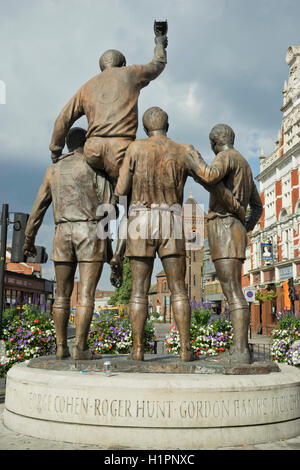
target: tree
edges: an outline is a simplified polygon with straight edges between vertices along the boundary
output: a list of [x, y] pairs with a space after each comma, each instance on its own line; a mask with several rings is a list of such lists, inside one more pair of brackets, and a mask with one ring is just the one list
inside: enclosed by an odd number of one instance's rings
[[121, 287], [116, 288], [115, 292], [111, 296], [108, 303], [111, 305], [128, 305], [130, 300], [132, 285], [132, 277], [129, 259], [126, 257], [124, 257], [123, 264], [123, 281]]

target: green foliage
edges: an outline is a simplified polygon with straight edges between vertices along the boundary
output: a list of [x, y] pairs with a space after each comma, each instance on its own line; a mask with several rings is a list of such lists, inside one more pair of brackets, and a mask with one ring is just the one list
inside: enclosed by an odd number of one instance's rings
[[159, 321], [160, 317], [160, 313], [155, 311], [156, 312], [152, 312], [151, 314], [151, 318], [155, 321]]
[[9, 322], [13, 321], [16, 316], [19, 316], [19, 312], [17, 308], [11, 308], [7, 309], [3, 312], [2, 321], [3, 326], [7, 325]]
[[34, 305], [25, 304], [22, 306], [22, 310], [15, 307], [6, 309], [3, 313], [2, 322], [3, 327], [5, 327], [13, 322], [21, 319], [25, 319], [31, 321], [37, 319], [41, 321], [47, 321], [48, 318], [46, 312], [42, 311], [41, 313], [38, 308], [38, 307]]
[[204, 326], [208, 325], [209, 322], [212, 314], [213, 313], [212, 310], [208, 309], [203, 309], [197, 308], [192, 310], [192, 318], [196, 323], [199, 326]]
[[260, 301], [260, 302], [263, 301], [263, 296], [261, 291], [259, 290], [257, 290], [255, 294], [255, 300]]
[[266, 293], [264, 296], [264, 300], [266, 301], [271, 300], [271, 301], [277, 298], [277, 295], [275, 291], [271, 290], [267, 292]]
[[271, 334], [272, 338], [271, 352], [273, 361], [280, 363], [286, 363], [290, 365], [296, 365], [300, 359], [300, 350], [297, 343], [300, 339], [300, 318], [293, 315], [287, 311], [276, 313], [277, 323], [277, 328], [274, 329]]
[[260, 302], [267, 301], [271, 301], [275, 299], [276, 299], [277, 295], [275, 291], [273, 290], [267, 291], [266, 290], [264, 294], [261, 290], [257, 290], [255, 294], [255, 300], [256, 300]]
[[[117, 318], [110, 314], [100, 313], [99, 317], [92, 322], [89, 333], [88, 342], [89, 347], [94, 354], [127, 354], [131, 351], [132, 343], [132, 333], [129, 316], [125, 316]], [[144, 342], [145, 352], [150, 353], [154, 351], [155, 332], [151, 322], [147, 319], [144, 332]]]
[[5, 341], [6, 353], [6, 360], [0, 364], [0, 376], [4, 376], [11, 367], [15, 364], [39, 356], [55, 353], [55, 332], [53, 320], [47, 318], [45, 313], [40, 313], [26, 304], [23, 308], [23, 312], [12, 317], [12, 312], [8, 312], [7, 319], [3, 329], [3, 340]]
[[126, 257], [124, 257], [123, 266], [123, 281], [121, 287], [117, 288], [108, 301], [109, 305], [128, 305], [130, 300], [132, 285], [132, 277], [129, 259]]
[[[218, 320], [215, 322], [201, 326], [193, 320], [191, 324], [190, 336], [191, 340], [191, 347], [198, 356], [203, 355], [216, 355], [223, 352], [227, 349], [229, 349], [232, 342], [233, 337], [232, 324], [225, 317], [222, 321]], [[172, 354], [179, 354], [180, 350], [180, 340], [179, 333], [174, 324], [170, 329], [170, 333], [166, 337], [165, 343], [168, 351]]]
[[299, 333], [300, 331], [300, 317], [296, 317], [289, 312], [286, 312], [282, 313], [278, 313], [277, 315], [277, 319], [278, 329], [284, 330], [287, 329], [291, 329], [295, 328]]
[[225, 315], [221, 315], [220, 318], [216, 319], [211, 325], [214, 332], [220, 331], [223, 332], [229, 332], [231, 329], [231, 322], [227, 319]]

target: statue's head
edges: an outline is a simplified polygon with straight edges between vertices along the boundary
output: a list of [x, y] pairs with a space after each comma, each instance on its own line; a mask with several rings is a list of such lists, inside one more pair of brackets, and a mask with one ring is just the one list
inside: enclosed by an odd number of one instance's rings
[[234, 144], [235, 136], [233, 129], [229, 126], [225, 124], [216, 124], [212, 129], [209, 135], [211, 147], [215, 154], [219, 153], [223, 148], [232, 148]]
[[167, 132], [169, 127], [168, 116], [168, 114], [160, 108], [158, 107], [152, 107], [148, 109], [147, 109], [143, 116], [143, 126], [145, 131], [148, 136], [150, 132], [157, 131], [162, 131]]
[[126, 60], [123, 54], [119, 51], [111, 49], [112, 50], [108, 50], [102, 54], [99, 60], [99, 64], [101, 71], [103, 71], [108, 68], [117, 67], [121, 67], [126, 66]]
[[79, 148], [84, 146], [86, 139], [86, 130], [82, 128], [78, 127], [75, 127], [71, 128], [67, 135], [66, 140], [66, 144], [68, 148], [69, 152], [72, 152]]

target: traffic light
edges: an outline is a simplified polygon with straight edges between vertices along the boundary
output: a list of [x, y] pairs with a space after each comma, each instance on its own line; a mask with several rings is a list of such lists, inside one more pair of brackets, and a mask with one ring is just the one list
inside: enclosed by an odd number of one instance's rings
[[13, 233], [12, 242], [11, 262], [19, 263], [20, 262], [24, 262], [25, 258], [23, 252], [23, 248], [25, 240], [25, 233], [26, 225], [30, 214], [22, 213], [14, 213]]
[[46, 252], [46, 248], [42, 246], [36, 246], [36, 255], [33, 257], [26, 257], [26, 262], [31, 263], [37, 263], [42, 264], [47, 262], [48, 258], [48, 256]]
[[41, 246], [36, 246], [36, 255], [33, 257], [26, 257], [23, 252], [23, 248], [25, 241], [25, 232], [29, 214], [23, 213], [14, 213], [13, 232], [12, 243], [11, 262], [16, 263], [25, 262], [42, 264], [47, 262], [48, 258], [45, 247]]

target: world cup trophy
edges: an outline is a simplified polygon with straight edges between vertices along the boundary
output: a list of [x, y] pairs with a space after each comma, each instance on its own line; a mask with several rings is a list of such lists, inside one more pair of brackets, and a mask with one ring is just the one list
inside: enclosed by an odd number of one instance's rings
[[167, 20], [163, 21], [159, 21], [155, 20], [154, 25], [154, 32], [156, 37], [161, 36], [166, 36], [168, 29], [168, 25]]
[[154, 31], [156, 38], [161, 37], [159, 38], [165, 37], [165, 48], [167, 44], [167, 39], [166, 37], [168, 29], [168, 25], [167, 20], [163, 21], [159, 21], [155, 20], [154, 23]]

